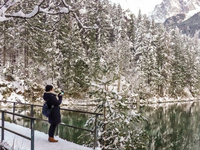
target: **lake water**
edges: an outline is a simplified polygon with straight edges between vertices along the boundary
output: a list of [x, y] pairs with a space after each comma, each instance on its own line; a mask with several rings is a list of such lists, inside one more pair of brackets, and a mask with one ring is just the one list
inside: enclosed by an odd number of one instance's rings
[[145, 123], [144, 126], [149, 136], [149, 140], [147, 144], [147, 149], [150, 150], [199, 150], [200, 148], [200, 103], [198, 102], [192, 102], [188, 103], [182, 103], [168, 104], [152, 105], [141, 107], [140, 108], [140, 113], [148, 119], [148, 123]]
[[[148, 119], [148, 122], [143, 122], [141, 125], [146, 131], [148, 133], [149, 139], [146, 145], [146, 149], [151, 150], [200, 150], [200, 102], [189, 102], [187, 103], [172, 103], [160, 104], [145, 106], [140, 106], [139, 111], [142, 115]], [[89, 116], [85, 114], [65, 112], [61, 110], [62, 116], [62, 122], [66, 123], [66, 124], [75, 126], [80, 127], [84, 127], [86, 121]], [[75, 143], [82, 144], [82, 141], [77, 138], [83, 133], [83, 130], [80, 130], [62, 126], [59, 127], [56, 133], [62, 138]], [[36, 121], [35, 129], [43, 132], [48, 133], [48, 129], [49, 125], [47, 122], [41, 121]], [[22, 119], [21, 117], [15, 117], [15, 121], [19, 124], [28, 127], [30, 126], [30, 121], [26, 119]], [[16, 109], [17, 113], [26, 114], [30, 113], [30, 109], [25, 107]], [[42, 118], [41, 109], [35, 111], [35, 117]], [[10, 121], [12, 120], [12, 116], [7, 115], [6, 120]]]

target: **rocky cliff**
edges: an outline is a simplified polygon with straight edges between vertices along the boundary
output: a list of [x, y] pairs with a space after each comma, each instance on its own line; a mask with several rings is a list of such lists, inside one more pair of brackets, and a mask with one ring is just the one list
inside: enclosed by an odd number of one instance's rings
[[151, 19], [152, 17], [156, 22], [163, 23], [166, 19], [170, 17], [175, 16], [178, 14], [185, 14], [187, 16], [198, 12], [199, 10], [200, 12], [200, 0], [163, 0], [161, 4], [156, 5], [154, 10], [151, 15]]

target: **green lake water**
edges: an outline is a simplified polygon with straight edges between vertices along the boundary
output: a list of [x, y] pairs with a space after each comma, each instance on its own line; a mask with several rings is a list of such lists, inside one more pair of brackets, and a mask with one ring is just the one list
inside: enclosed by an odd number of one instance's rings
[[147, 145], [147, 149], [150, 150], [200, 150], [200, 103], [198, 102], [191, 102], [189, 103], [181, 103], [169, 104], [152, 105], [148, 106], [140, 107], [140, 113], [145, 117], [148, 119], [148, 123], [146, 123], [143, 125], [147, 132], [149, 136], [149, 139]]

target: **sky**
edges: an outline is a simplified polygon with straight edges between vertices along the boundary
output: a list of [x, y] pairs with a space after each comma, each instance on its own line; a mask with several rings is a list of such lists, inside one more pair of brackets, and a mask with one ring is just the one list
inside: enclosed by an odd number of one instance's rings
[[141, 13], [143, 14], [147, 14], [152, 11], [153, 11], [156, 5], [161, 3], [163, 1], [161, 0], [110, 0], [113, 2], [120, 3], [123, 8], [125, 9], [129, 8], [134, 14], [138, 14], [139, 9], [141, 9]]

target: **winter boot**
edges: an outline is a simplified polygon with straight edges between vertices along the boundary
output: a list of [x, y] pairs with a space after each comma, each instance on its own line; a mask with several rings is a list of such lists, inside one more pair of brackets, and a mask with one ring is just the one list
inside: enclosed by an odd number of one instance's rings
[[58, 142], [58, 140], [56, 140], [52, 137], [49, 137], [48, 141], [51, 142]]

